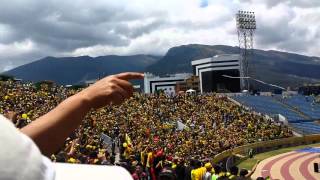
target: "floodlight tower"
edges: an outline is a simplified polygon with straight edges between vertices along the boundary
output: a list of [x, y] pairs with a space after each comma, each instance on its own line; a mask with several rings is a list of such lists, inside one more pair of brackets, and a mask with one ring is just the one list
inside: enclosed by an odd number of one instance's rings
[[[253, 53], [253, 43], [254, 33], [256, 29], [256, 23], [255, 16], [254, 12], [244, 11], [239, 10], [236, 16], [236, 21], [238, 37], [240, 53], [241, 57], [240, 66], [240, 76], [243, 77], [248, 77], [249, 75], [249, 60]], [[242, 90], [249, 89], [249, 79], [247, 78], [241, 78], [241, 88]]]

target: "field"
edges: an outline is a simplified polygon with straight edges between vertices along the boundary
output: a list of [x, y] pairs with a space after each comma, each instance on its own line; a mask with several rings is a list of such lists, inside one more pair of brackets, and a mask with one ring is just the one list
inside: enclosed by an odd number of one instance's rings
[[284, 153], [300, 149], [308, 147], [313, 147], [320, 146], [320, 143], [316, 143], [316, 144], [305, 145], [292, 147], [279, 149], [277, 150], [267, 152], [258, 154], [253, 157], [254, 158], [248, 159], [243, 161], [238, 165], [239, 169], [244, 168], [249, 170], [253, 168], [254, 167], [256, 163], [273, 156]]

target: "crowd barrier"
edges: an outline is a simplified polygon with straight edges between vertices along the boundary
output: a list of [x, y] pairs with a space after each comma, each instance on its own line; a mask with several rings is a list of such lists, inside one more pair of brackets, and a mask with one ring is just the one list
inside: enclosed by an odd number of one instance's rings
[[252, 150], [254, 154], [257, 154], [282, 148], [303, 145], [318, 143], [320, 142], [320, 134], [315, 134], [317, 135], [310, 135], [299, 137], [294, 137], [279, 139], [275, 140], [258, 142], [246, 145], [241, 146], [231, 149], [222, 152], [218, 154], [213, 158], [213, 162], [216, 163], [226, 162], [227, 158], [231, 157], [235, 155], [248, 156], [248, 152]]

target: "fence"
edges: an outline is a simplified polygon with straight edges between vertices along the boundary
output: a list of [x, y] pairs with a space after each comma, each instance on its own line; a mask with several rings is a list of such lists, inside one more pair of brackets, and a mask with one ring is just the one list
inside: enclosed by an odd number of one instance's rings
[[[253, 150], [254, 154], [256, 154], [274, 150], [286, 147], [290, 147], [302, 145], [312, 144], [320, 142], [320, 134], [316, 134], [318, 135], [309, 135], [301, 137], [293, 137], [275, 140], [258, 142], [242, 146], [237, 147], [229, 150], [224, 151], [218, 154], [213, 158], [213, 162], [215, 163], [224, 162], [229, 158], [235, 155], [240, 155], [247, 156], [249, 151]], [[234, 163], [234, 161], [227, 160], [230, 162]], [[231, 167], [231, 164], [227, 165]]]

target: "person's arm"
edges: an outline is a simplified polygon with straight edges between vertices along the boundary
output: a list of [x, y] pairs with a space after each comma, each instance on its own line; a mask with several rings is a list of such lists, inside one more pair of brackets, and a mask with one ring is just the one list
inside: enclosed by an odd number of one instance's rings
[[122, 74], [112, 75], [100, 80], [94, 84], [67, 99], [60, 104], [53, 110], [37, 119], [27, 126], [21, 129], [22, 132], [32, 138], [35, 143], [36, 143], [43, 154], [48, 156], [55, 152], [63, 145], [66, 138], [78, 127], [85, 116], [91, 108], [97, 109], [106, 105], [121, 104], [126, 99], [133, 95], [133, 89], [132, 84], [127, 80], [135, 79], [139, 79], [143, 78], [143, 74], [139, 73], [120, 73]]

